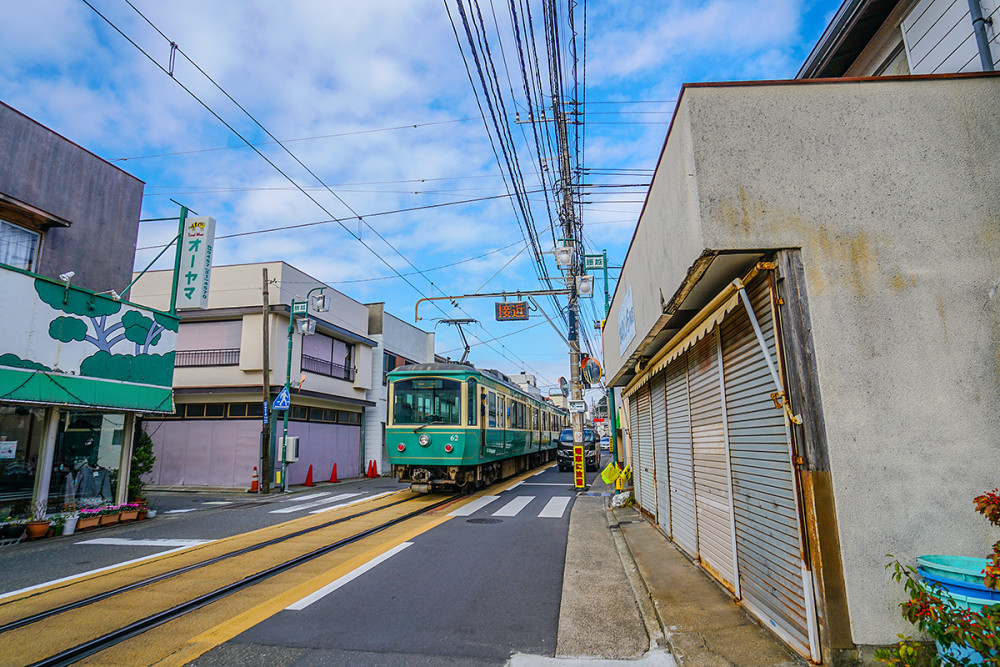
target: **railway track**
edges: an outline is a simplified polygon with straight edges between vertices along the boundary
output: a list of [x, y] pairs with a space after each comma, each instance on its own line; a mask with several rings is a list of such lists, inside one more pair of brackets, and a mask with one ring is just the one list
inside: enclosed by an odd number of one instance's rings
[[[28, 592], [0, 602], [0, 643], [11, 648], [0, 654], [0, 664], [67, 665], [82, 661], [97, 664], [137, 664], [126, 649], [114, 653], [116, 648], [145, 633], [174, 624], [184, 625], [184, 618], [218, 604], [232, 607], [227, 613], [252, 610], [254, 601], [292, 586], [364, 552], [358, 546], [374, 535], [391, 530], [454, 501], [455, 496], [444, 499], [403, 493], [401, 498], [391, 496], [354, 508], [340, 510], [332, 520], [321, 517], [300, 519], [249, 534], [215, 542], [89, 578]], [[262, 595], [246, 595], [245, 604], [232, 603], [232, 599], [257, 587], [270, 590]], [[160, 633], [159, 643], [174, 634], [174, 640], [187, 634], [179, 629]], [[297, 578], [290, 575], [312, 566], [313, 571]], [[184, 651], [170, 650], [168, 640], [163, 649], [182, 658]], [[194, 630], [204, 629], [205, 624], [187, 623]], [[282, 584], [270, 584], [283, 576], [290, 578]]]

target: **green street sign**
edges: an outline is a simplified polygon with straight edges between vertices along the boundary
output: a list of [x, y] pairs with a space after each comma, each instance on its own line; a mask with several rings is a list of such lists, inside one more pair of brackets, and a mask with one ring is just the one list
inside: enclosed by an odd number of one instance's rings
[[604, 254], [599, 255], [584, 255], [584, 269], [605, 269], [605, 263]]

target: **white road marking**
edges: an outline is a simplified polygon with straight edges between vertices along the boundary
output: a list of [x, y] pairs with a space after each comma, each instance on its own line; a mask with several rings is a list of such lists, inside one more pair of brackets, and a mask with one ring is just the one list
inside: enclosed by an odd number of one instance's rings
[[164, 514], [183, 513], [195, 511], [198, 509], [196, 508], [188, 508], [186, 509], [181, 509], [167, 510], [161, 513]]
[[94, 539], [81, 541], [76, 544], [103, 545], [126, 546], [151, 546], [174, 547], [182, 547], [195, 546], [207, 543], [213, 540], [177, 539], [138, 539], [116, 538], [96, 538]]
[[462, 507], [455, 510], [449, 513], [448, 516], [468, 516], [488, 505], [499, 498], [499, 496], [486, 495], [479, 498]]
[[204, 505], [226, 505], [231, 504], [234, 502], [232, 501], [208, 501], [201, 503]]
[[525, 485], [540, 486], [553, 486], [572, 487], [572, 484], [567, 482], [559, 483], [545, 483], [529, 482], [525, 482]]
[[400, 544], [318, 590], [285, 608], [287, 610], [302, 610], [348, 583], [413, 544], [411, 541]]
[[513, 485], [507, 489], [506, 490], [506, 491], [510, 491], [524, 484], [524, 481], [522, 480]]
[[396, 492], [394, 491], [389, 491], [378, 494], [361, 498], [345, 503], [310, 511], [310, 514], [316, 514], [352, 505], [377, 498], [379, 498]]
[[568, 505], [572, 498], [564, 496], [562, 497], [552, 497], [537, 517], [541, 518], [561, 518], [565, 512]]
[[302, 496], [297, 496], [281, 500], [280, 502], [300, 502], [314, 499], [326, 496], [331, 495], [332, 492], [321, 492]]
[[360, 495], [360, 493], [346, 493], [324, 498], [303, 504], [294, 505], [292, 506], [270, 511], [269, 513], [290, 513], [300, 511], [335, 502]]
[[166, 555], [186, 550], [193, 547], [185, 546], [157, 553], [92, 570], [45, 582], [39, 584], [0, 594], [0, 599], [14, 596], [53, 585], [91, 576], [103, 572], [130, 565]]
[[548, 471], [548, 468], [547, 468], [533, 474], [532, 476], [536, 476], [544, 473]]
[[508, 503], [498, 511], [494, 512], [492, 516], [500, 516], [511, 517], [515, 516], [534, 499], [534, 496], [519, 496]]

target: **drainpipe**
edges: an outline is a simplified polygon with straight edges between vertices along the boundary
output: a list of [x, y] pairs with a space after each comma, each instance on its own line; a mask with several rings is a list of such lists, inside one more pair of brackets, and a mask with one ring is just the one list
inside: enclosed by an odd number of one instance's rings
[[974, 33], [977, 43], [983, 71], [994, 71], [993, 60], [985, 27], [986, 19], [984, 19], [981, 6], [979, 0], [968, 0]]

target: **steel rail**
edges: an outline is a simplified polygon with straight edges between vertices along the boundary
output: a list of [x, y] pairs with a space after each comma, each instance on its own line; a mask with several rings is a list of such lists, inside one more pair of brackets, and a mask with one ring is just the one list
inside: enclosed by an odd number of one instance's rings
[[227, 596], [347, 545], [452, 502], [455, 498], [449, 498], [440, 502], [419, 509], [331, 544], [293, 558], [210, 592], [194, 598], [188, 601], [139, 620], [32, 664], [30, 667], [59, 667], [72, 664], [82, 658], [92, 655], [212, 603]]
[[[0, 634], [44, 620], [48, 618], [98, 602], [205, 567], [239, 556], [259, 550], [278, 543], [348, 521], [413, 500], [413, 498], [407, 498], [308, 528], [299, 530], [205, 560], [116, 588], [68, 603], [1, 625]], [[20, 598], [7, 603], [19, 601], [26, 598]], [[34, 595], [40, 595], [43, 591]]]

